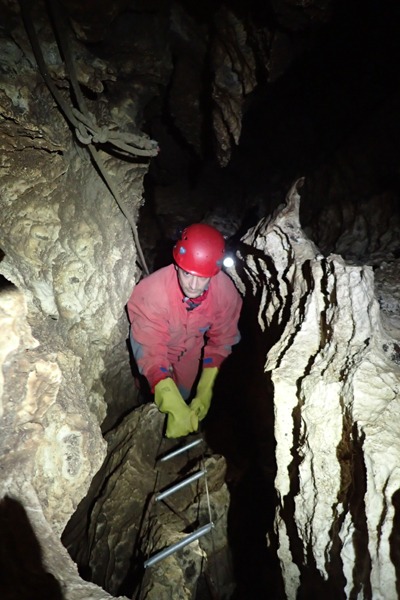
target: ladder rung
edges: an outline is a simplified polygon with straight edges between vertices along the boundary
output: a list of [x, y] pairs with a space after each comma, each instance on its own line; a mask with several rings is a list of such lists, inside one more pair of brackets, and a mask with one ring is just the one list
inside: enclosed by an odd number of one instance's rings
[[214, 525], [212, 521], [206, 525], [200, 528], [191, 534], [187, 535], [186, 537], [174, 544], [166, 548], [144, 562], [144, 568], [146, 568], [169, 556], [192, 542], [198, 539], [210, 531]]
[[164, 462], [196, 446], [201, 443], [202, 443], [203, 439], [199, 438], [171, 452], [165, 456], [159, 459], [162, 462]]
[[206, 472], [205, 470], [201, 470], [183, 480], [167, 489], [156, 496], [155, 501], [159, 501], [195, 481], [205, 474]]

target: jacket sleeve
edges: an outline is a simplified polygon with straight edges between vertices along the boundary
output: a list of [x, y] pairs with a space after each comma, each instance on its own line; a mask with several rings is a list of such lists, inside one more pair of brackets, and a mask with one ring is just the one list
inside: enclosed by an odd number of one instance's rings
[[232, 346], [240, 341], [240, 333], [238, 327], [238, 323], [242, 306], [242, 299], [231, 280], [224, 274], [226, 278], [218, 296], [212, 325], [207, 333], [207, 342], [204, 350], [203, 367], [220, 367], [225, 358], [231, 354], [232, 350]]
[[131, 324], [131, 334], [130, 339], [134, 356], [140, 372], [146, 377], [152, 391], [157, 383], [163, 379], [171, 376], [170, 365], [168, 358], [167, 348], [169, 337], [167, 309], [157, 301], [157, 294], [151, 294], [143, 285], [137, 284], [127, 304], [128, 313]]

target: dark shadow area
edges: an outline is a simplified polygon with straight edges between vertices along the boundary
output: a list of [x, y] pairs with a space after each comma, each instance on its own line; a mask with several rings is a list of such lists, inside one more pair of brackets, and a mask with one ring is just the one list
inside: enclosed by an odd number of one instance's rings
[[[12, 289], [16, 289], [15, 285], [5, 278], [4, 276], [0, 274], [0, 291], [3, 291]], [[1, 262], [1, 258], [0, 256], [0, 260]]]
[[6, 496], [0, 502], [0, 600], [64, 600], [60, 584], [54, 576], [47, 571], [43, 563], [41, 547], [29, 520], [24, 508], [18, 501]]
[[396, 576], [396, 586], [397, 596], [400, 597], [400, 490], [397, 490], [392, 496], [392, 504], [394, 508], [394, 512], [393, 523], [392, 531], [389, 537], [390, 549], [390, 557], [395, 568]]
[[[273, 524], [277, 500], [274, 485], [276, 471], [275, 454], [273, 392], [269, 375], [263, 372], [267, 352], [279, 337], [280, 327], [273, 323], [267, 331], [262, 332], [257, 319], [261, 297], [255, 297], [249, 290], [245, 297], [239, 326], [242, 338], [222, 367], [215, 386], [213, 402], [205, 424], [206, 439], [213, 451], [223, 455], [227, 462], [227, 483], [230, 493], [230, 505], [228, 515], [228, 541], [232, 554], [236, 588], [231, 600], [259, 600], [284, 598], [282, 578], [276, 552]], [[255, 257], [257, 250], [251, 249]], [[264, 261], [269, 259], [263, 255]]]
[[131, 343], [129, 337], [126, 342], [129, 358], [130, 367], [135, 385], [138, 391], [138, 405], [153, 401], [153, 395], [147, 380], [139, 371], [138, 367], [133, 354]]
[[[140, 374], [134, 359], [129, 338], [125, 340], [130, 372], [132, 376], [131, 381], [125, 381], [124, 374], [120, 378], [116, 373], [112, 379], [108, 379], [104, 376], [110, 371], [106, 369], [102, 380], [105, 389], [111, 388], [111, 393], [110, 398], [106, 397], [107, 401], [107, 412], [106, 416], [101, 424], [102, 435], [104, 436], [120, 424], [132, 410], [147, 402], [152, 400], [152, 395], [146, 379]], [[119, 389], [117, 395], [124, 398], [124, 403], [116, 406], [113, 402], [113, 392], [117, 391], [117, 384], [125, 385]], [[128, 316], [126, 316], [126, 331], [129, 336], [129, 325]], [[110, 359], [112, 368], [114, 366], [112, 362], [113, 358], [111, 354]]]
[[[399, 73], [393, 57], [398, 54], [400, 39], [396, 32], [400, 11], [400, 6], [394, 2], [336, 0], [333, 4], [333, 13], [328, 23], [314, 32], [303, 46], [301, 33], [297, 41], [303, 47], [284, 74], [274, 81], [259, 85], [247, 101], [240, 143], [234, 150], [227, 171], [233, 180], [249, 194], [269, 190], [278, 184], [287, 188], [295, 178], [313, 173], [347, 146], [351, 140], [368, 130], [370, 123], [391, 98], [398, 97], [400, 89]], [[390, 165], [390, 172], [398, 179], [397, 169], [391, 158], [399, 153], [396, 134], [398, 118], [396, 116], [387, 123], [387, 144], [396, 139], [396, 153], [388, 152], [384, 161], [377, 159], [374, 165], [387, 173]], [[314, 199], [320, 203], [325, 200], [320, 194]], [[369, 175], [364, 172], [360, 175], [365, 180]]]
[[364, 457], [364, 449], [365, 433], [358, 430], [357, 423], [354, 423], [352, 427], [352, 482], [351, 493], [349, 501], [349, 507], [354, 525], [353, 542], [355, 557], [352, 576], [353, 586], [353, 590], [349, 600], [355, 600], [362, 593], [366, 600], [372, 599], [373, 595], [373, 591], [371, 585], [371, 580], [372, 562], [369, 550], [369, 532], [367, 514], [367, 509], [365, 500], [368, 488], [367, 477], [367, 470]]
[[[162, 200], [163, 194], [162, 190], [167, 191], [168, 187], [156, 182], [151, 175], [147, 175], [145, 179], [145, 201], [140, 210], [138, 229], [140, 239], [148, 269], [151, 273], [170, 264], [172, 260], [172, 250], [181, 233], [185, 226], [191, 224], [191, 219], [186, 217], [183, 210], [181, 214], [172, 214], [168, 205], [168, 201]], [[177, 197], [180, 197], [180, 193], [177, 189]], [[156, 158], [152, 164], [156, 163], [159, 158]], [[156, 189], [158, 189], [158, 200], [157, 198]], [[183, 198], [179, 201], [184, 202]]]

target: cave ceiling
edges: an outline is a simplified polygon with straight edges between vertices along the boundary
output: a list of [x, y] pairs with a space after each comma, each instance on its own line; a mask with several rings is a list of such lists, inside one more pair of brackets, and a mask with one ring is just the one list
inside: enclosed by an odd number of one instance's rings
[[[322, 0], [302, 2], [292, 0], [204, 2], [159, 0], [78, 1], [64, 0], [58, 9], [69, 32], [79, 80], [89, 100], [108, 110], [117, 120], [133, 130], [143, 130], [159, 144], [159, 155], [150, 165], [148, 181], [158, 185], [170, 185], [178, 180], [187, 182], [188, 187], [211, 181], [204, 195], [213, 187], [220, 201], [237, 204], [260, 195], [268, 196], [266, 210], [274, 205], [274, 193], [281, 199], [296, 177], [305, 176], [309, 210], [303, 207], [304, 219], [309, 220], [322, 203], [362, 200], [397, 186], [399, 76], [395, 61], [399, 43], [396, 28], [399, 9], [393, 2]], [[68, 88], [68, 74], [53, 45], [49, 6], [57, 5], [54, 0], [46, 4], [34, 3], [31, 9], [58, 87]], [[19, 15], [18, 2], [2, 2], [5, 20], [12, 37]]]

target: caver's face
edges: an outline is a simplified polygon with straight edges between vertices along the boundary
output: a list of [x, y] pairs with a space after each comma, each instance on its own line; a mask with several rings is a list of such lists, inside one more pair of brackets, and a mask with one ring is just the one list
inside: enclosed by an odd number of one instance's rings
[[200, 277], [189, 273], [185, 271], [179, 267], [177, 267], [177, 274], [179, 283], [182, 291], [184, 295], [188, 298], [193, 299], [198, 297], [204, 292], [207, 287], [209, 283], [210, 279], [209, 277]]

